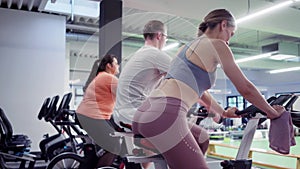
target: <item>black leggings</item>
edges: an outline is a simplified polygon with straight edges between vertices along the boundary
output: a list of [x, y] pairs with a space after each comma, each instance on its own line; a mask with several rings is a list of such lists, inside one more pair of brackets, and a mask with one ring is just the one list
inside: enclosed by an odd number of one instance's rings
[[148, 98], [139, 108], [134, 117], [133, 128], [134, 134], [140, 134], [145, 137], [161, 152], [171, 169], [208, 169], [204, 156], [209, 144], [209, 137], [206, 131], [199, 126], [188, 124], [186, 117], [188, 108], [181, 100], [174, 98], [166, 97], [168, 98]]

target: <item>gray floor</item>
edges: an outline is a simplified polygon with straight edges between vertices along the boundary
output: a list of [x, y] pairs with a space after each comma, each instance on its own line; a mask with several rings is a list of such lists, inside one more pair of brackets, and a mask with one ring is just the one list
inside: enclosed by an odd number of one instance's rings
[[223, 160], [211, 158], [207, 157], [206, 160], [208, 165], [210, 169], [222, 169], [221, 165], [220, 164]]
[[[222, 169], [221, 165], [219, 164], [224, 160], [213, 158], [207, 157], [206, 160], [209, 167], [209, 169]], [[262, 168], [252, 167], [252, 169], [264, 169]], [[155, 169], [154, 166], [152, 166], [148, 169]]]
[[[207, 160], [208, 165], [210, 169], [222, 169], [220, 165], [220, 162], [223, 160], [218, 159], [210, 158], [205, 159]], [[153, 165], [151, 165], [149, 169], [155, 169]]]

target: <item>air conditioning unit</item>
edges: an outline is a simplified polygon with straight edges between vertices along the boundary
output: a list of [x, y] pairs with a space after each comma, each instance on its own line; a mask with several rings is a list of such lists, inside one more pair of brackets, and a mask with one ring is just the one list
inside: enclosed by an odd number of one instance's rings
[[270, 59], [279, 60], [291, 60], [291, 61], [296, 58], [298, 61], [299, 57], [299, 45], [294, 43], [283, 42], [279, 42], [279, 43], [270, 44], [268, 45], [262, 46], [262, 53], [266, 53], [273, 52], [275, 53], [270, 57]]

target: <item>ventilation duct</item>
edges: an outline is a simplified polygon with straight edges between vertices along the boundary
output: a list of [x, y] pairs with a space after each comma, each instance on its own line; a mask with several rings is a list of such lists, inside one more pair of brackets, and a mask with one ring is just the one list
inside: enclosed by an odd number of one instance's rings
[[262, 52], [264, 53], [268, 53], [272, 52], [272, 56], [270, 56], [270, 59], [277, 60], [282, 60], [295, 62], [299, 62], [300, 57], [299, 56], [299, 44], [284, 42], [280, 42], [278, 43], [270, 44], [262, 47]]
[[271, 44], [264, 46], [262, 46], [262, 53], [265, 53], [274, 52], [274, 55], [288, 55], [299, 56], [299, 45], [294, 43], [280, 42], [278, 43]]

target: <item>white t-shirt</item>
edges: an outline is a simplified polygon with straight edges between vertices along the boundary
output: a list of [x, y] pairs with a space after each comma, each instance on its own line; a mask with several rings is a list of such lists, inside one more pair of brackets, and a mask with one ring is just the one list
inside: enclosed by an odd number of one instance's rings
[[115, 109], [113, 114], [115, 121], [118, 125], [120, 121], [128, 124], [132, 124], [133, 116], [137, 109], [143, 102], [154, 88], [156, 88], [164, 76], [165, 76], [171, 62], [171, 57], [157, 48], [150, 46], [143, 46], [134, 54], [126, 64], [123, 69], [119, 77], [117, 89]]

